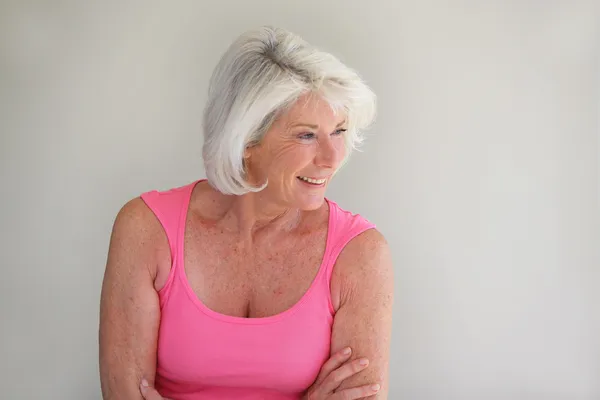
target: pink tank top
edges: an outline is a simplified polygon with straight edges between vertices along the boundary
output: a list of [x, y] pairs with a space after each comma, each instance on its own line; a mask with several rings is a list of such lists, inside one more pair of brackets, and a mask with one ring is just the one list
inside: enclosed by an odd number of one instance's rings
[[201, 302], [188, 283], [183, 264], [183, 248], [186, 216], [193, 188], [197, 182], [163, 192], [151, 191], [140, 196], [156, 216], [166, 232], [172, 256], [172, 264], [167, 283], [159, 292], [161, 315], [158, 343], [156, 387], [163, 397], [178, 400], [224, 399], [250, 400], [299, 399], [304, 391], [314, 382], [322, 365], [329, 357], [332, 324], [335, 313], [331, 302], [330, 283], [333, 266], [342, 249], [353, 237], [375, 226], [362, 217], [343, 210], [334, 202], [329, 200], [329, 221], [326, 247], [321, 266], [309, 289], [293, 307], [279, 314], [262, 318], [246, 318], [224, 315], [210, 309]]

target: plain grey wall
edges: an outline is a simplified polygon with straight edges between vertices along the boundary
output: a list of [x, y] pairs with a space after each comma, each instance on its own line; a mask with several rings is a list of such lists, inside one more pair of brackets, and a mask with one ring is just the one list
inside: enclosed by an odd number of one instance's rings
[[397, 281], [391, 368], [390, 399], [585, 400], [600, 399], [599, 152], [599, 3], [595, 1], [478, 1], [306, 0], [293, 2], [249, 1], [106, 1], [0, 2], [0, 150], [1, 160], [0, 397], [10, 399], [99, 399], [97, 332], [99, 293], [112, 221], [122, 203], [144, 191], [179, 186], [202, 176], [200, 118], [210, 72], [222, 51], [243, 30], [271, 23], [297, 32], [359, 70], [379, 96], [379, 118], [362, 153], [356, 154], [331, 187], [329, 197], [376, 222], [393, 247]]

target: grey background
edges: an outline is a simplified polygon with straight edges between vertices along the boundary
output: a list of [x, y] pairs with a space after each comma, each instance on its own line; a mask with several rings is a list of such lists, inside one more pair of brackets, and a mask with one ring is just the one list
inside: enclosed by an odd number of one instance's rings
[[123, 203], [144, 191], [182, 185], [202, 176], [200, 118], [210, 73], [222, 51], [241, 31], [268, 23], [297, 32], [359, 70], [379, 96], [379, 116], [362, 153], [357, 153], [333, 183], [328, 196], [377, 223], [393, 247], [396, 275], [396, 300], [390, 376], [390, 399], [582, 400], [600, 399], [599, 150], [599, 3], [595, 1], [359, 1], [250, 1], [100, 1], [0, 1], [0, 249], [2, 253], [0, 287], [0, 397], [8, 399], [99, 399], [97, 332], [99, 294], [112, 220]]

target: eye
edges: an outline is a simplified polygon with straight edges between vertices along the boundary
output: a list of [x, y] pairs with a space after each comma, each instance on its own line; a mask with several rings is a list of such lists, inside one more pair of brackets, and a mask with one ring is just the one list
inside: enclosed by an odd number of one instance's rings
[[307, 132], [299, 135], [298, 137], [303, 140], [309, 140], [314, 138], [317, 136], [313, 133], [311, 132]]
[[346, 133], [347, 129], [340, 129], [336, 130], [333, 134], [334, 135], [342, 135], [345, 131]]

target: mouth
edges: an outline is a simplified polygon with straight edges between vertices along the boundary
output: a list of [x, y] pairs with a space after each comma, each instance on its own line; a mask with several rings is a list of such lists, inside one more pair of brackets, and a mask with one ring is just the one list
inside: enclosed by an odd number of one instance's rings
[[301, 182], [312, 187], [320, 187], [324, 186], [327, 182], [327, 178], [314, 178], [302, 176], [298, 176], [297, 179]]

